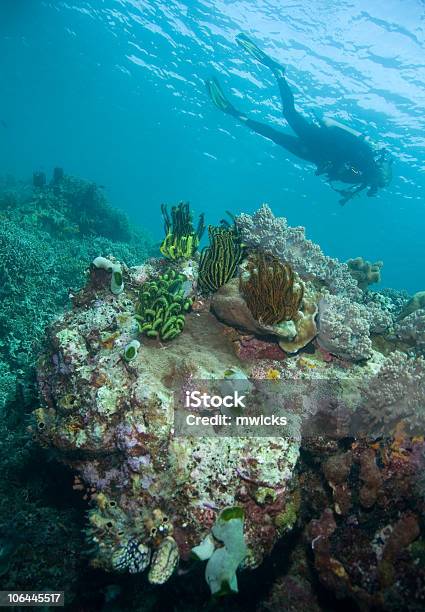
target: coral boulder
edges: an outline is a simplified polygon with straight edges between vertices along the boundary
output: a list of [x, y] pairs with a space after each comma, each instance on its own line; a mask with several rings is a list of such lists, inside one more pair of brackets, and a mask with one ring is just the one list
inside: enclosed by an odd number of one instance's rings
[[[175, 427], [176, 392], [197, 388], [205, 380], [224, 380], [229, 370], [241, 379], [248, 379], [248, 373], [234, 351], [219, 322], [210, 312], [189, 312], [183, 332], [166, 344], [155, 338], [141, 337], [136, 316], [138, 298], [145, 276], [140, 269], [122, 267], [124, 291], [116, 295], [111, 291], [109, 279], [102, 270], [93, 270], [88, 286], [75, 296], [73, 309], [51, 327], [49, 348], [40, 360], [39, 378], [43, 407], [36, 411], [38, 434], [43, 444], [56, 449], [58, 456], [74, 470], [91, 500], [87, 536], [94, 549], [93, 564], [106, 570], [136, 573], [147, 570], [150, 583], [161, 584], [171, 576], [180, 560], [188, 559], [191, 549], [199, 545], [210, 533], [222, 510], [237, 507], [243, 514], [243, 541], [232, 561], [234, 570], [240, 565], [253, 567], [260, 563], [284, 530], [279, 519], [291, 499], [291, 475], [298, 456], [299, 439], [294, 435], [270, 439], [266, 437], [223, 437], [211, 435], [177, 435]], [[224, 571], [219, 565], [221, 553], [214, 556], [214, 577]]]

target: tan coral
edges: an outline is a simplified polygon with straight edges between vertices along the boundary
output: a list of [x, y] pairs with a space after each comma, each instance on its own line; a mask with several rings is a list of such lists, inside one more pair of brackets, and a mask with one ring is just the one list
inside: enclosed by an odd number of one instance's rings
[[296, 330], [296, 336], [291, 340], [279, 340], [280, 347], [287, 353], [296, 353], [307, 345], [316, 337], [317, 333], [316, 316], [318, 312], [318, 305], [314, 293], [305, 291], [301, 309], [298, 313], [298, 318], [294, 321]]
[[[216, 316], [222, 321], [229, 325], [249, 331], [261, 336], [276, 336], [282, 349], [289, 353], [295, 353], [308, 344], [318, 334], [315, 320], [317, 312], [317, 298], [315, 292], [307, 283], [303, 283], [304, 293], [300, 308], [294, 319], [273, 325], [264, 325], [255, 319], [239, 289], [239, 279], [233, 279], [212, 296], [211, 307]], [[301, 280], [295, 275], [296, 283], [301, 284]]]
[[296, 277], [290, 265], [282, 262], [276, 257], [260, 250], [251, 254], [246, 263], [245, 270], [240, 277], [239, 288], [254, 318], [262, 324], [270, 325], [292, 320], [296, 317], [303, 298], [304, 286], [301, 282], [296, 282]]
[[425, 308], [425, 291], [420, 291], [415, 294], [405, 305], [400, 313], [398, 317], [399, 320], [404, 319], [404, 318], [418, 310]]
[[383, 261], [377, 261], [372, 263], [361, 257], [356, 257], [358, 258], [351, 259], [346, 262], [351, 275], [357, 282], [360, 289], [366, 290], [370, 284], [381, 283], [381, 270], [383, 266]]

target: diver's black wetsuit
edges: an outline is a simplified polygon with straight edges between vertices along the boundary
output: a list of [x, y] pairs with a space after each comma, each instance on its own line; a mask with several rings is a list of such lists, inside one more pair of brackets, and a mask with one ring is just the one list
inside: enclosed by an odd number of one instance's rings
[[[373, 172], [375, 164], [373, 151], [363, 138], [337, 127], [313, 124], [308, 121], [295, 109], [294, 96], [282, 72], [275, 71], [275, 75], [279, 88], [282, 104], [282, 112], [284, 117], [297, 136], [292, 136], [260, 122], [250, 119], [245, 115], [235, 110], [232, 114], [255, 132], [269, 139], [298, 157], [316, 164], [318, 174], [326, 173], [331, 180], [344, 180], [353, 184], [365, 182], [368, 175]], [[346, 162], [350, 162], [350, 171], [344, 171], [344, 166]]]
[[344, 196], [340, 203], [344, 203], [361, 190], [368, 188], [368, 195], [375, 195], [378, 188], [387, 185], [391, 179], [390, 162], [383, 159], [376, 161], [377, 154], [363, 136], [339, 125], [328, 125], [324, 122], [312, 123], [306, 120], [295, 108], [294, 97], [285, 77], [285, 69], [269, 57], [244, 35], [238, 35], [237, 40], [256, 59], [271, 69], [276, 79], [281, 96], [283, 116], [296, 135], [285, 134], [279, 130], [260, 122], [251, 119], [234, 107], [226, 98], [216, 80], [207, 81], [207, 87], [213, 101], [220, 109], [236, 118], [257, 133], [271, 140], [296, 156], [317, 166], [316, 175], [325, 174], [330, 181], [341, 181], [352, 185], [352, 189], [336, 190]]
[[316, 164], [320, 163], [319, 160], [319, 155], [315, 154], [316, 145], [314, 144], [318, 142], [321, 128], [309, 123], [301, 114], [296, 111], [294, 103], [294, 96], [283, 75], [275, 74], [279, 89], [282, 102], [282, 113], [286, 120], [297, 136], [286, 134], [274, 128], [260, 122], [250, 119], [243, 114], [235, 110], [234, 115], [252, 130], [261, 135], [269, 139], [298, 157]]

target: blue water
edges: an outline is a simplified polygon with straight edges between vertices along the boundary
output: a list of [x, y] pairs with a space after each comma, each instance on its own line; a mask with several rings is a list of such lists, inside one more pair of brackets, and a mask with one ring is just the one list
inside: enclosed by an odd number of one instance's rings
[[[103, 184], [112, 203], [126, 210], [133, 219], [161, 239], [160, 203], [189, 200], [197, 211], [205, 210], [208, 222], [218, 222], [225, 210], [251, 212], [266, 200], [276, 213], [287, 216], [292, 225], [306, 225], [308, 236], [319, 243], [327, 254], [344, 259], [360, 255], [370, 260], [383, 259], [383, 285], [416, 291], [425, 289], [424, 257], [425, 215], [424, 191], [425, 99], [425, 4], [420, 0], [211, 0], [185, 1], [104, 0], [80, 1], [0, 0], [0, 172], [28, 178], [36, 168], [50, 172], [53, 166], [63, 166], [66, 172]], [[395, 158], [393, 183], [376, 198], [360, 197], [341, 208], [336, 195], [313, 170], [214, 108], [206, 94], [203, 79], [216, 74], [237, 105], [253, 117], [290, 131], [280, 116], [278, 91], [268, 71], [242, 52], [233, 40], [240, 30], [250, 34], [259, 45], [287, 67], [287, 78], [295, 90], [297, 106], [311, 116], [314, 111], [340, 120], [387, 145]]]

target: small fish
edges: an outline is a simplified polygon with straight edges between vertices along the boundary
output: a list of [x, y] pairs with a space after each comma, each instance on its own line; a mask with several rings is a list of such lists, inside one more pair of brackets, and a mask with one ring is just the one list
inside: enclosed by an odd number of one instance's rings
[[2, 119], [0, 121], [0, 125], [5, 129], [9, 128], [8, 127], [7, 123]]

